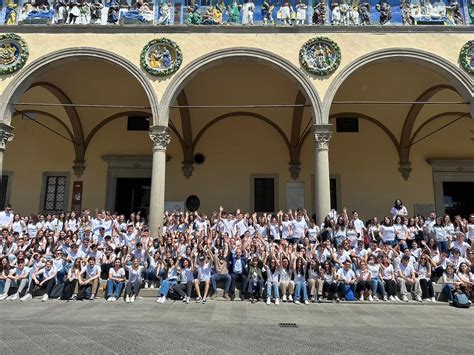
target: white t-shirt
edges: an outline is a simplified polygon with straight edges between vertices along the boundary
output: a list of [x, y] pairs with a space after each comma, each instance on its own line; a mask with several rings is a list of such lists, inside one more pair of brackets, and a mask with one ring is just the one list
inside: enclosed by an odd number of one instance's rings
[[92, 266], [92, 267], [89, 265], [87, 265], [83, 272], [85, 272], [87, 280], [99, 274], [100, 272], [100, 267], [97, 265]]
[[376, 263], [378, 264], [372, 264], [374, 265], [367, 264], [368, 269], [371, 275], [371, 277], [372, 279], [377, 278], [379, 278], [380, 264]]
[[382, 275], [384, 280], [387, 280], [392, 279], [393, 266], [391, 264], [387, 267], [384, 267], [382, 270]]
[[129, 273], [128, 277], [130, 282], [133, 283], [137, 281], [138, 279], [138, 282], [141, 282], [141, 275], [143, 270], [143, 266], [139, 265], [137, 270], [133, 269], [133, 267], [131, 266], [127, 266], [127, 269]]
[[340, 268], [337, 272], [338, 279], [342, 278], [345, 282], [348, 282], [355, 278], [355, 275], [352, 269], [345, 270], [344, 268]]
[[0, 226], [2, 226], [7, 227], [13, 220], [14, 214], [11, 212], [1, 211], [0, 214]]
[[290, 230], [292, 225], [292, 221], [288, 221], [290, 220], [286, 221], [282, 221], [281, 223], [282, 227], [282, 231], [281, 233], [282, 239], [288, 239], [290, 236]]
[[109, 273], [109, 277], [118, 278], [124, 278], [125, 276], [125, 270], [121, 267], [117, 270], [114, 268], [110, 268]]
[[468, 231], [467, 238], [471, 240], [471, 241], [474, 240], [474, 224], [470, 223], [467, 225]]
[[392, 218], [393, 220], [397, 217], [396, 216], [400, 215], [404, 217], [405, 216], [409, 213], [408, 212], [405, 206], [402, 205], [400, 209], [398, 209], [394, 207], [392, 207], [391, 212]]
[[396, 235], [394, 226], [389, 226], [381, 225], [380, 227], [380, 231], [383, 236], [383, 240], [386, 241], [391, 241], [395, 240]]
[[462, 257], [466, 257], [467, 255], [467, 250], [470, 249], [470, 245], [468, 243], [464, 242], [463, 242], [460, 244], [458, 240], [455, 240], [452, 244], [453, 249], [459, 249], [460, 252]]
[[43, 275], [45, 279], [50, 277], [51, 276], [56, 274], [57, 272], [53, 266], [49, 271], [46, 267], [45, 267], [38, 271], [38, 275]]
[[300, 238], [300, 239], [304, 237], [305, 231], [308, 227], [306, 222], [303, 218], [299, 221], [298, 220], [294, 220], [292, 221], [293, 231], [293, 238]]
[[414, 271], [413, 265], [409, 263], [406, 267], [402, 262], [399, 265], [399, 272], [406, 277], [411, 277], [411, 276]]
[[197, 270], [198, 268], [198, 277], [199, 281], [206, 281], [211, 279], [211, 277], [212, 267], [210, 263], [204, 263], [204, 266], [198, 265]]
[[428, 274], [428, 269], [427, 265], [424, 266], [420, 264], [418, 266], [418, 278], [421, 279], [430, 279], [430, 276]]

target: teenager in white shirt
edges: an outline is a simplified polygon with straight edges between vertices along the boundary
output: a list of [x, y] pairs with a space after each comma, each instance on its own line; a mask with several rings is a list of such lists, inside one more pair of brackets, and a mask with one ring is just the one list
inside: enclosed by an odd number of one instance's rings
[[122, 266], [121, 260], [118, 258], [116, 258], [113, 266], [109, 271], [108, 279], [107, 284], [107, 301], [112, 302], [116, 301], [119, 298], [125, 283], [126, 278], [125, 277], [125, 271]]
[[414, 290], [416, 297], [417, 302], [422, 302], [421, 295], [422, 294], [419, 281], [416, 277], [416, 274], [413, 266], [410, 262], [410, 256], [406, 255], [403, 255], [401, 262], [398, 269], [397, 276], [398, 284], [400, 289], [400, 293], [404, 302], [408, 302], [407, 293], [408, 295], [407, 289], [407, 285], [411, 286]]
[[[351, 264], [350, 260], [345, 260], [342, 267], [337, 271], [336, 275], [338, 290], [341, 295], [343, 300], [344, 300], [347, 292], [347, 288], [350, 288], [355, 296], [355, 286], [356, 278], [355, 274], [351, 268]], [[336, 302], [339, 302], [339, 296], [336, 297]]]
[[388, 256], [384, 255], [382, 258], [380, 275], [383, 280], [385, 284], [384, 286], [390, 301], [401, 302], [397, 295], [397, 286], [394, 269], [392, 265]]
[[93, 257], [89, 257], [87, 262], [87, 266], [82, 270], [81, 275], [79, 282], [81, 288], [91, 287], [91, 291], [90, 300], [94, 300], [97, 291], [99, 286], [100, 268], [96, 263], [96, 259]]
[[136, 258], [132, 258], [132, 265], [127, 266], [128, 274], [128, 281], [125, 288], [125, 303], [133, 303], [135, 300], [139, 293], [142, 276], [144, 268], [143, 266], [139, 265], [139, 260]]
[[[19, 296], [22, 292], [28, 285], [30, 269], [25, 266], [25, 259], [18, 259], [16, 267], [10, 270], [6, 280], [2, 296], [1, 295], [0, 300], [4, 300], [7, 299], [12, 301], [17, 300]], [[9, 297], [8, 294], [9, 290], [12, 284], [18, 286], [17, 292]]]
[[[197, 260], [196, 265], [197, 277], [194, 281], [194, 286], [197, 294], [196, 303], [200, 303], [201, 302], [206, 303], [210, 287], [211, 282], [210, 281], [212, 269], [211, 263], [206, 261], [206, 259], [204, 256], [200, 256]], [[204, 294], [201, 293], [201, 288], [204, 287]]]
[[431, 265], [426, 254], [422, 254], [419, 262], [416, 269], [417, 276], [419, 280], [422, 293], [422, 300], [425, 302], [435, 302], [434, 292], [431, 277], [432, 276], [431, 269]]
[[385, 290], [384, 284], [380, 276], [381, 272], [381, 267], [376, 256], [372, 254], [368, 257], [367, 267], [371, 275], [371, 289], [372, 293], [371, 298], [369, 296], [369, 301], [377, 301], [379, 300], [377, 292], [382, 295], [384, 301], [388, 300]]
[[46, 260], [44, 267], [33, 273], [29, 288], [27, 294], [20, 299], [23, 301], [33, 298], [33, 293], [36, 287], [46, 288], [46, 292], [43, 296], [42, 300], [43, 302], [48, 300], [51, 294], [51, 292], [56, 283], [56, 279], [57, 271], [54, 269], [52, 260]]

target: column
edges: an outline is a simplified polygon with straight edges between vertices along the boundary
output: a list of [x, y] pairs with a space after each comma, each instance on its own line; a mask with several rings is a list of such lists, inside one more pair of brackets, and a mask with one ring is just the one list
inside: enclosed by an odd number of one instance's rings
[[166, 148], [170, 141], [170, 136], [168, 127], [162, 126], [151, 126], [149, 134], [153, 144], [152, 174], [151, 183], [149, 221], [149, 226], [152, 237], [156, 237], [158, 232], [161, 233], [163, 217], [164, 213], [165, 193], [166, 156]]
[[315, 203], [317, 223], [322, 223], [325, 217], [331, 209], [330, 188], [330, 182], [329, 161], [328, 152], [329, 144], [332, 134], [332, 125], [328, 124], [326, 125], [314, 125], [313, 128], [316, 146], [315, 147], [315, 196], [316, 200]]
[[[3, 172], [3, 159], [4, 153], [6, 149], [6, 143], [13, 140], [14, 135], [11, 132], [14, 128], [4, 123], [0, 123], [0, 181], [1, 183]], [[1, 208], [3, 208], [3, 206], [0, 207]]]

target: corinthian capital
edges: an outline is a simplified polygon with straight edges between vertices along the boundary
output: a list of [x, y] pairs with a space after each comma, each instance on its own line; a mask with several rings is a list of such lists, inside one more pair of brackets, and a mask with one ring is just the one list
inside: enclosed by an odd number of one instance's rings
[[150, 129], [149, 133], [150, 137], [153, 142], [153, 150], [157, 150], [166, 151], [167, 146], [170, 142], [171, 136], [170, 136], [168, 127], [162, 126], [151, 126]]
[[6, 143], [12, 141], [14, 136], [14, 135], [15, 134], [11, 133], [12, 127], [9, 126], [4, 124], [1, 124], [0, 127], [0, 151], [5, 151], [6, 147]]
[[314, 125], [313, 128], [316, 144], [316, 149], [321, 150], [328, 150], [329, 146], [329, 144], [332, 134], [332, 125]]

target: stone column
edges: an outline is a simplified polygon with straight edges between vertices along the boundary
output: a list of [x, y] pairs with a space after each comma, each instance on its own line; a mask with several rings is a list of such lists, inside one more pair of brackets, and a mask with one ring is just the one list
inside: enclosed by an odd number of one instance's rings
[[161, 233], [162, 224], [164, 212], [165, 194], [166, 155], [166, 148], [170, 141], [170, 136], [168, 127], [162, 126], [152, 126], [149, 133], [150, 137], [153, 142], [152, 179], [151, 180], [150, 206], [149, 217], [149, 225], [151, 236], [156, 237], [158, 232]]
[[[3, 159], [4, 153], [6, 149], [6, 143], [13, 140], [14, 135], [10, 132], [14, 129], [10, 126], [3, 123], [1, 123], [0, 126], [0, 181], [1, 183], [3, 172]], [[1, 208], [3, 208], [3, 206], [0, 207]]]
[[325, 217], [331, 209], [330, 190], [330, 182], [329, 161], [328, 152], [329, 144], [332, 134], [332, 125], [329, 124], [325, 125], [314, 125], [313, 128], [315, 139], [315, 196], [316, 200], [315, 203], [317, 223], [322, 223]]

